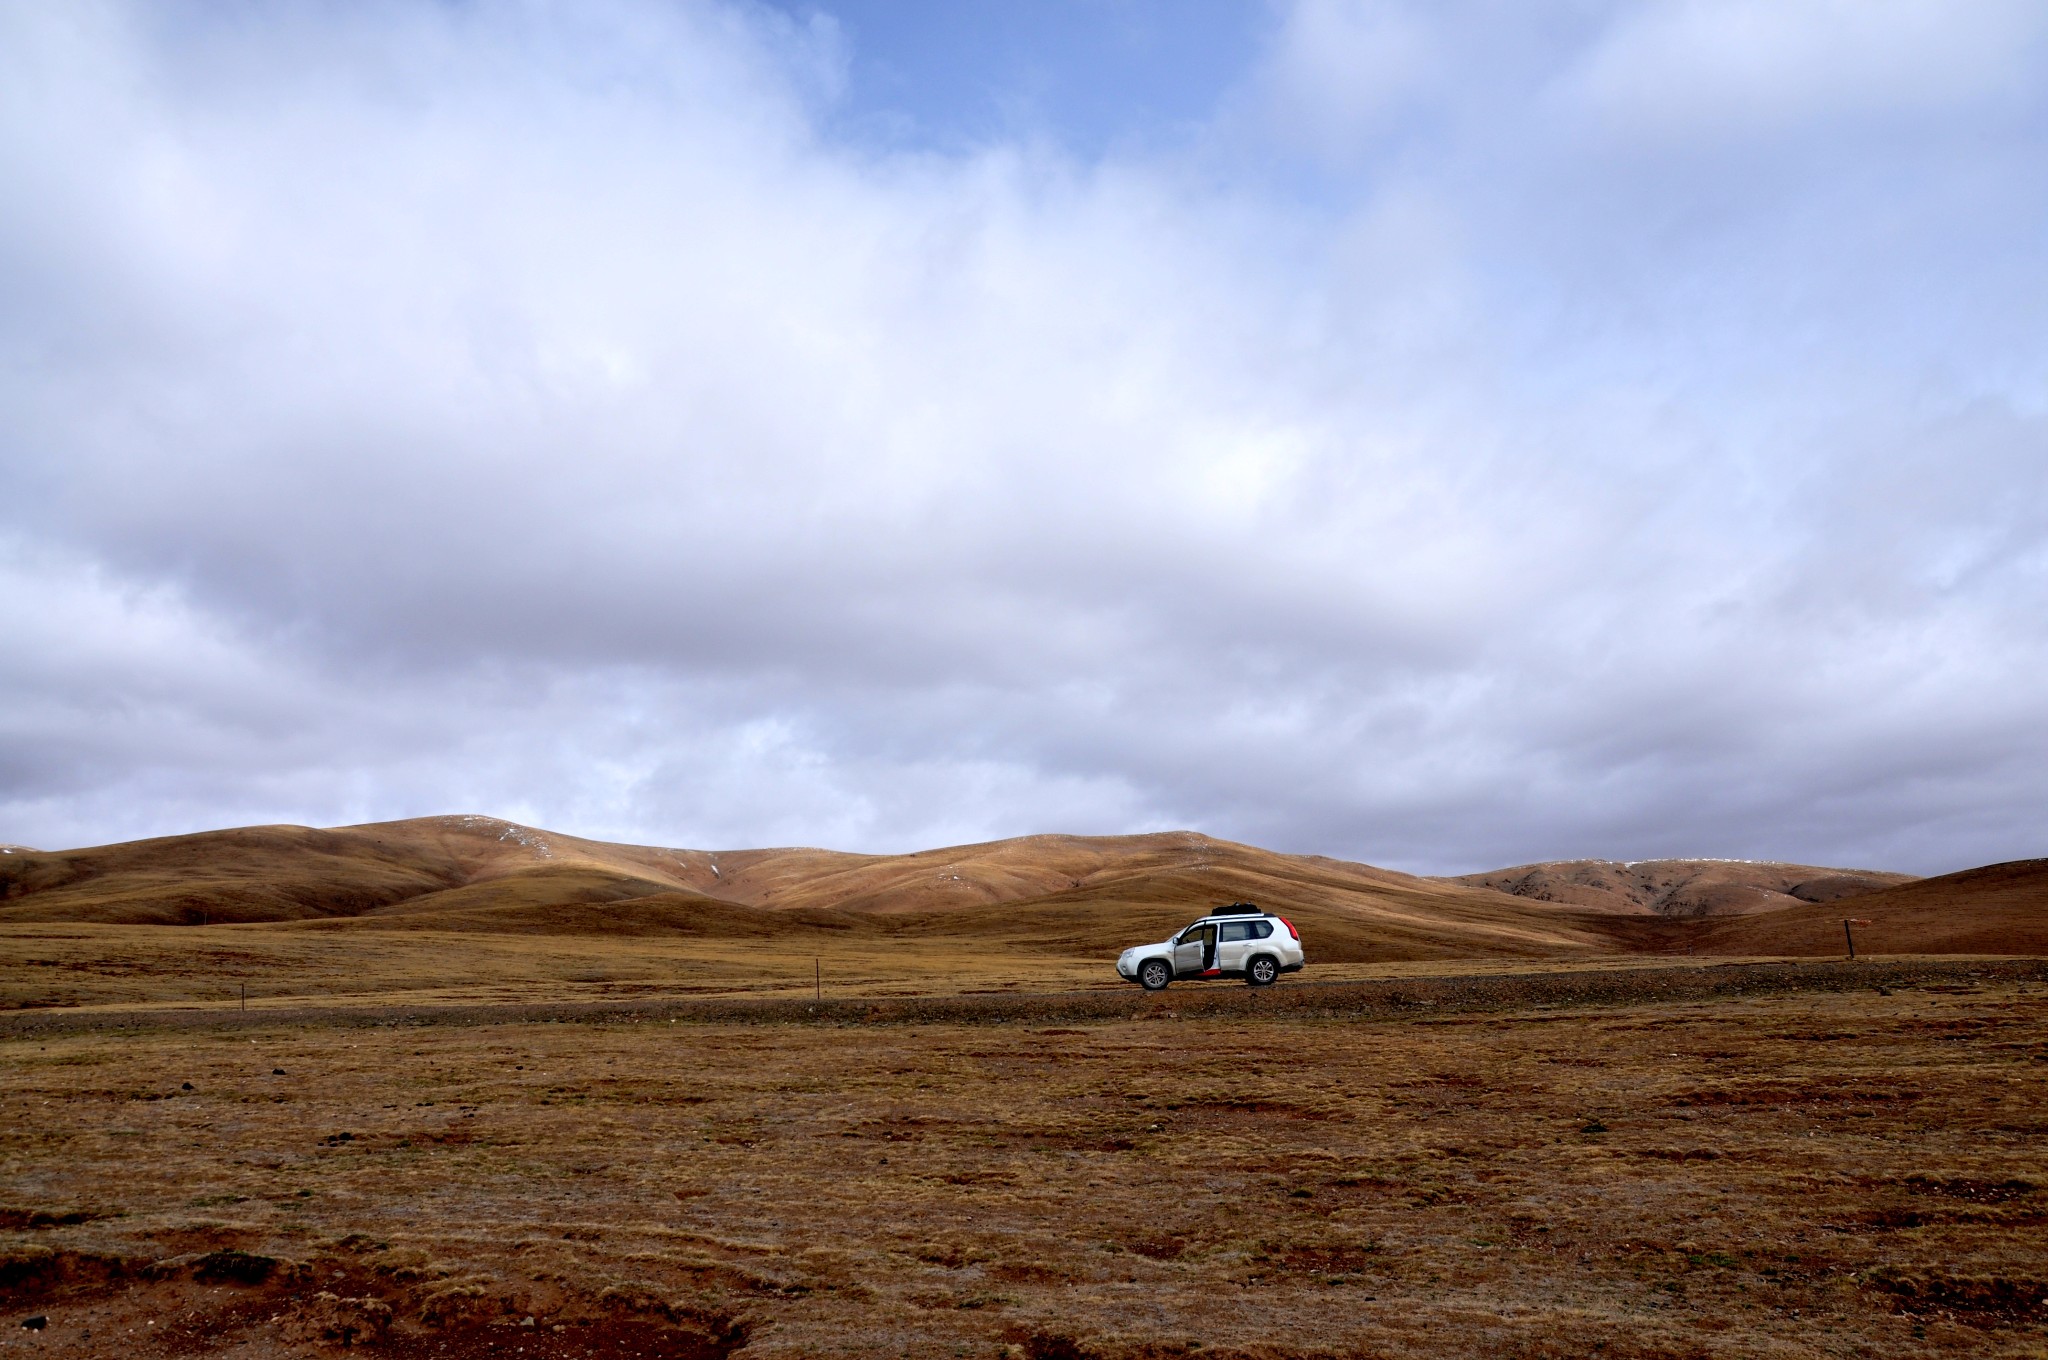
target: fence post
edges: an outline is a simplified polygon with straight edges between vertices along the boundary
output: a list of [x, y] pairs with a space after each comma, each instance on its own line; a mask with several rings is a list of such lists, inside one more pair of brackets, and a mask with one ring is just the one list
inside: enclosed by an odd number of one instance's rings
[[1852, 927], [1855, 924], [1873, 924], [1872, 920], [1865, 918], [1846, 918], [1842, 921], [1848, 948], [1848, 956], [1851, 961], [1855, 960], [1856, 956]]

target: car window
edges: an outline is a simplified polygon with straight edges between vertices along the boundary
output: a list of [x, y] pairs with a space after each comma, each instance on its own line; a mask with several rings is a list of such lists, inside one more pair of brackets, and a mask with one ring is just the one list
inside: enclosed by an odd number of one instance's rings
[[1270, 937], [1273, 932], [1273, 924], [1268, 921], [1260, 921], [1248, 924], [1249, 938], [1263, 939]]
[[1174, 943], [1178, 944], [1193, 943], [1201, 938], [1201, 927], [1197, 925], [1188, 928], [1179, 935]]
[[1250, 923], [1240, 922], [1222, 924], [1220, 938], [1221, 942], [1237, 942], [1246, 940], [1250, 938]]

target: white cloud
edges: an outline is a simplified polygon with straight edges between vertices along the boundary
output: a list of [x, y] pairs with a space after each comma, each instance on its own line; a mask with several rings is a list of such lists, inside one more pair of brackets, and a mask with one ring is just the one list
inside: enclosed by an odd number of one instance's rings
[[[753, 10], [618, 3], [571, 8], [357, 8], [170, 18], [146, 7], [13, 8], [0, 39], [0, 253], [0, 532], [9, 544], [0, 603], [32, 645], [0, 664], [0, 839], [52, 844], [225, 822], [477, 811], [663, 843], [911, 847], [988, 835], [1177, 826], [1424, 867], [1463, 868], [1552, 854], [1733, 853], [1934, 866], [2025, 851], [2047, 800], [2048, 711], [2025, 680], [2044, 658], [2042, 354], [2025, 318], [2040, 277], [2038, 145], [1996, 123], [1968, 158], [1981, 196], [1952, 205], [1878, 145], [1830, 132], [1841, 170], [1755, 197], [1716, 160], [1618, 165], [1539, 95], [1660, 42], [1690, 11], [1628, 8], [1560, 34], [1321, 0], [1292, 11], [1208, 143], [1172, 157], [1081, 162], [1041, 143], [946, 155], [844, 148], [817, 131], [846, 65], [835, 29]], [[1290, 111], [1256, 134], [1277, 161], [1310, 147], [1316, 183], [1245, 162], [1246, 108]], [[1943, 138], [1979, 127], [1968, 100], [1902, 105]], [[1775, 113], [1811, 132], [1841, 101]]]
[[1977, 0], [1959, 5], [1935, 0], [1657, 0], [1620, 9], [1615, 21], [1565, 78], [1562, 88], [1624, 136], [1758, 136], [1834, 119], [1922, 115], [1961, 106], [2022, 101], [2037, 74], [2048, 14], [2025, 0]]
[[1285, 139], [1339, 163], [1356, 161], [1375, 141], [1389, 134], [1403, 116], [1441, 89], [1445, 73], [1436, 32], [1407, 5], [1396, 0], [1302, 0], [1288, 7], [1249, 93], [1262, 113]]

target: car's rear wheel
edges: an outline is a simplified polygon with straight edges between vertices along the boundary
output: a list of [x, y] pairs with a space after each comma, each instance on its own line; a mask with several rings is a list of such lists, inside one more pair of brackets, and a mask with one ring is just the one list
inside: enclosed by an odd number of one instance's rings
[[1140, 966], [1138, 976], [1142, 986], [1149, 991], [1158, 991], [1163, 989], [1172, 981], [1172, 968], [1163, 960], [1155, 958], [1147, 960]]
[[1250, 960], [1246, 969], [1246, 978], [1249, 985], [1256, 987], [1268, 986], [1275, 982], [1279, 974], [1279, 966], [1276, 960], [1269, 956], [1260, 955]]

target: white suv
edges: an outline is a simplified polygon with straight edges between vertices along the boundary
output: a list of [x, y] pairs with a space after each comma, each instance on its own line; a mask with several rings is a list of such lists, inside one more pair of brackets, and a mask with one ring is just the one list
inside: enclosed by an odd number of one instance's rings
[[1197, 921], [1167, 941], [1125, 949], [1116, 963], [1119, 976], [1152, 991], [1162, 990], [1174, 979], [1240, 977], [1253, 987], [1271, 985], [1281, 973], [1301, 970], [1305, 961], [1299, 933], [1290, 922], [1247, 903], [1238, 903]]

